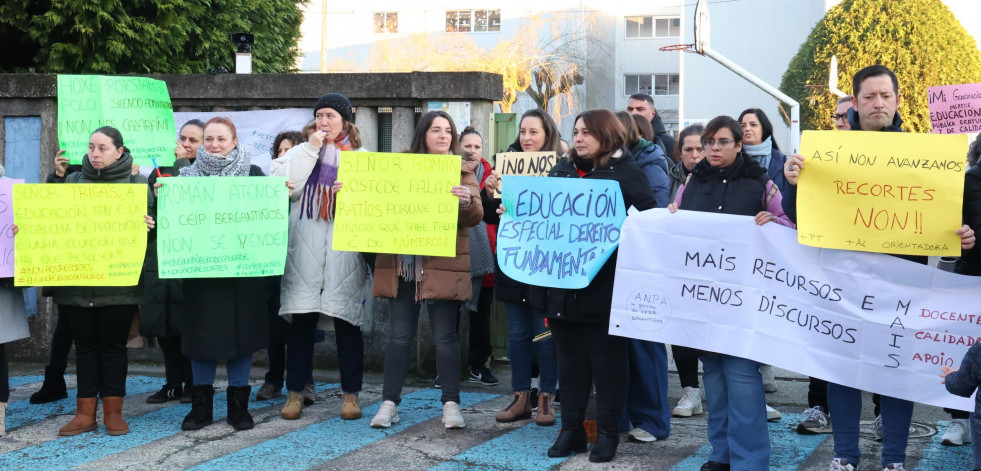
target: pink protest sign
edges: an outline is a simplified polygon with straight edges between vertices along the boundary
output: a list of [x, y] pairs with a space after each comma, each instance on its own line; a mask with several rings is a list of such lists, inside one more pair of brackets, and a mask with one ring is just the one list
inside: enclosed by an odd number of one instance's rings
[[929, 110], [933, 133], [944, 134], [960, 134], [981, 132], [981, 83], [954, 85], [928, 87]]
[[14, 237], [12, 231], [12, 227], [14, 223], [14, 214], [12, 204], [12, 187], [14, 183], [23, 183], [25, 180], [9, 179], [5, 178], [0, 180], [0, 278], [14, 277]]

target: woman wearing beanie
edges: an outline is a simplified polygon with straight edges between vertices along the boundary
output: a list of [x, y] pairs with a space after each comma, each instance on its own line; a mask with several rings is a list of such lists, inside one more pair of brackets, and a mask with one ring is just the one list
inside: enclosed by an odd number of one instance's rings
[[[461, 158], [461, 184], [451, 187], [450, 192], [459, 199], [456, 256], [446, 257], [378, 254], [375, 264], [374, 296], [390, 298], [390, 331], [385, 353], [383, 401], [378, 412], [371, 422], [371, 427], [386, 428], [399, 421], [397, 409], [408, 366], [410, 346], [415, 336], [422, 303], [426, 303], [435, 345], [437, 370], [441, 381], [443, 410], [442, 421], [447, 429], [459, 429], [466, 426], [459, 409], [461, 361], [456, 328], [461, 305], [472, 297], [470, 265], [469, 227], [475, 226], [481, 221], [483, 213], [475, 172], [479, 162], [464, 162]], [[457, 133], [451, 117], [443, 111], [431, 111], [422, 116], [414, 134], [409, 152], [415, 154], [433, 154], [460, 155]]]
[[332, 250], [337, 173], [340, 151], [364, 150], [357, 128], [353, 124], [353, 110], [350, 101], [342, 95], [330, 93], [318, 99], [313, 111], [316, 130], [310, 134], [308, 140], [288, 150], [274, 174], [287, 176], [292, 185], [288, 249], [285, 272], [282, 279], [279, 315], [290, 322], [286, 343], [286, 376], [287, 398], [281, 412], [283, 419], [297, 419], [301, 417], [304, 402], [302, 397], [313, 363], [315, 335], [319, 323], [323, 329], [332, 327], [335, 332], [343, 395], [341, 417], [348, 421], [362, 417], [358, 396], [362, 388], [363, 364], [363, 341], [361, 329], [365, 319], [363, 289], [367, 276], [368, 267], [359, 253]]
[[[268, 328], [267, 309], [271, 287], [271, 277], [248, 277], [244, 278], [203, 278], [184, 280], [182, 284], [184, 307], [182, 330], [182, 352], [191, 359], [194, 384], [191, 393], [192, 408], [183, 421], [182, 430], [197, 430], [213, 423], [214, 384], [218, 360], [225, 360], [228, 378], [226, 422], [238, 431], [254, 428], [254, 421], [248, 410], [250, 391], [249, 380], [253, 353], [266, 347], [268, 340]], [[227, 176], [263, 176], [261, 169], [251, 163], [249, 155], [239, 147], [235, 126], [229, 118], [217, 117], [206, 122], [204, 133], [204, 144], [198, 148], [197, 157], [191, 165], [181, 169], [179, 178]]]
[[[133, 317], [142, 301], [143, 287], [138, 285], [119, 287], [52, 287], [43, 289], [43, 295], [53, 297], [60, 315], [66, 318], [76, 347], [77, 385], [77, 409], [75, 417], [58, 431], [60, 436], [71, 436], [95, 430], [98, 398], [102, 396], [105, 426], [109, 435], [123, 435], [129, 433], [129, 427], [122, 417], [122, 411], [128, 362], [126, 344]], [[133, 158], [123, 147], [123, 138], [117, 129], [106, 126], [98, 129], [91, 135], [87, 154], [83, 159], [82, 171], [69, 174], [65, 181], [74, 184], [90, 184], [147, 183], [144, 177], [131, 174]], [[148, 228], [153, 228], [153, 221], [146, 215]], [[148, 201], [152, 201], [152, 194], [148, 192]]]

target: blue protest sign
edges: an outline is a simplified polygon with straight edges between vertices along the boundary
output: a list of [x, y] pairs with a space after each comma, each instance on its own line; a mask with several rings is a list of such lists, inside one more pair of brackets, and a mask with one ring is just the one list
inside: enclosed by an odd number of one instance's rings
[[514, 280], [529, 284], [548, 287], [577, 289], [586, 287], [608, 259], [619, 244], [620, 232], [626, 213], [619, 185], [616, 181], [605, 180], [532, 177], [526, 176], [503, 176], [502, 203], [506, 209], [498, 228], [497, 251], [498, 262], [503, 272]]

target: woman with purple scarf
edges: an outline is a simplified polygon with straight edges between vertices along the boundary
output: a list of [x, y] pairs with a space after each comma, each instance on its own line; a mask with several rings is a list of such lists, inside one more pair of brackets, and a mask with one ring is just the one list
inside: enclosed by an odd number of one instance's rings
[[339, 155], [341, 151], [363, 150], [358, 130], [353, 124], [353, 110], [350, 101], [342, 95], [331, 93], [320, 98], [314, 107], [316, 128], [307, 141], [287, 151], [283, 164], [272, 171], [273, 175], [286, 176], [292, 186], [288, 249], [285, 271], [282, 279], [280, 315], [291, 323], [286, 342], [286, 378], [287, 398], [281, 414], [284, 419], [297, 419], [301, 417], [303, 405], [302, 395], [313, 360], [316, 328], [335, 330], [343, 396], [342, 419], [353, 420], [361, 417], [358, 395], [362, 387], [363, 363], [363, 342], [361, 328], [365, 318], [364, 288], [369, 268], [359, 253], [335, 251], [331, 248], [334, 225], [335, 196], [341, 185], [336, 183]]

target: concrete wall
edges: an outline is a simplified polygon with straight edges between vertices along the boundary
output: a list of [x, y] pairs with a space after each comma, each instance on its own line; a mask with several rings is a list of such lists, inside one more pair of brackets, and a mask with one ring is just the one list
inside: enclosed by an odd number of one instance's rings
[[[157, 75], [148, 77], [166, 81], [175, 111], [219, 111], [311, 107], [324, 93], [337, 92], [349, 97], [357, 110], [355, 119], [368, 149], [375, 150], [378, 144], [377, 116], [379, 107], [393, 107], [393, 128], [401, 131], [393, 134], [393, 149], [407, 148], [415, 125], [415, 108], [425, 108], [427, 101], [466, 101], [471, 103], [471, 123], [484, 137], [489, 135], [489, 115], [502, 92], [501, 75], [485, 73], [417, 73], [375, 74]], [[13, 177], [41, 182], [53, 169], [53, 157], [58, 150], [56, 76], [37, 74], [0, 74], [0, 162], [22, 173]], [[17, 360], [46, 361], [55, 317], [54, 307], [48, 298], [37, 297], [29, 301], [37, 309], [30, 319], [32, 338], [13, 344], [7, 353]], [[372, 305], [373, 317], [365, 329], [366, 368], [381, 370], [388, 319], [388, 302], [377, 299]], [[427, 321], [422, 321], [414, 358], [418, 359], [420, 370], [428, 373], [434, 371], [432, 343]], [[322, 366], [337, 365], [333, 335], [329, 333], [325, 343], [318, 345], [318, 364]], [[24, 117], [40, 118], [40, 133], [36, 136], [20, 136]], [[137, 360], [159, 360], [159, 350], [154, 349], [132, 350], [131, 358]], [[29, 157], [34, 164], [28, 166], [20, 165]]]

